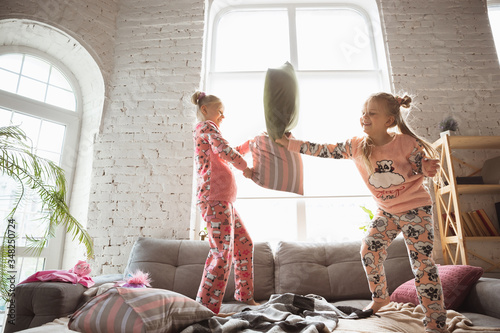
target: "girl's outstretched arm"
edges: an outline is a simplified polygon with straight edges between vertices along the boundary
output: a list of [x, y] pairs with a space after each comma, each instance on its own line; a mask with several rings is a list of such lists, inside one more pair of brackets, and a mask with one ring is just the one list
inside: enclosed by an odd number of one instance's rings
[[335, 144], [318, 144], [305, 141], [296, 140], [291, 137], [291, 133], [286, 133], [280, 138], [274, 141], [283, 146], [288, 150], [308, 155], [325, 158], [343, 159], [347, 159], [351, 158], [352, 154], [351, 140]]
[[287, 149], [290, 151], [299, 153], [323, 158], [344, 159], [348, 159], [352, 158], [352, 151], [351, 140], [347, 140], [346, 142], [342, 142], [335, 144], [319, 144], [306, 141], [302, 141], [293, 139], [288, 139], [288, 145]]
[[255, 139], [252, 139], [248, 140], [242, 144], [234, 148], [237, 151], [242, 155], [243, 155], [247, 154], [250, 150], [250, 146], [254, 140]]
[[217, 127], [210, 122], [207, 122], [207, 127], [202, 130], [200, 137], [207, 141], [210, 145], [213, 152], [219, 155], [219, 157], [228, 162], [238, 169], [242, 171], [247, 168], [247, 163], [236, 149], [232, 148], [226, 140], [222, 136], [220, 132]]

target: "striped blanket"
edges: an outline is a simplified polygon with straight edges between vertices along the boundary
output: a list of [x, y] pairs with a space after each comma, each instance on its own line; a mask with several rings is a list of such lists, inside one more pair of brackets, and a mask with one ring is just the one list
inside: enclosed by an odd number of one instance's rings
[[267, 303], [251, 309], [247, 309], [228, 318], [215, 317], [193, 324], [185, 329], [180, 333], [208, 333], [215, 332], [219, 333], [240, 332], [250, 333], [251, 332], [258, 332], [279, 333], [283, 332], [292, 333], [315, 333], [330, 332], [334, 330], [337, 326], [339, 318], [354, 319], [369, 317], [372, 311], [366, 312], [349, 307], [336, 307], [328, 303], [324, 298], [314, 295], [308, 295], [304, 296], [288, 293], [287, 294], [273, 295]]

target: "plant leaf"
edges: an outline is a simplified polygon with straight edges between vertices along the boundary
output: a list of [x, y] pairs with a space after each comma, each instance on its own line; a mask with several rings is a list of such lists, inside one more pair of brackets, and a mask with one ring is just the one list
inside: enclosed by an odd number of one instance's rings
[[[28, 235], [29, 251], [35, 255], [39, 255], [50, 239], [54, 237], [56, 228], [60, 225], [64, 226], [67, 232], [72, 234], [74, 239], [85, 245], [88, 257], [93, 257], [93, 242], [87, 231], [71, 214], [65, 200], [66, 194], [66, 182], [64, 170], [48, 159], [42, 158], [34, 154], [26, 134], [17, 126], [0, 127], [0, 173], [13, 179], [18, 185], [18, 190], [15, 194], [13, 207], [5, 219], [11, 219], [26, 198], [27, 194], [33, 195], [41, 201], [42, 220], [48, 223], [42, 237], [35, 238]], [[1, 297], [6, 299], [9, 284], [8, 277], [6, 250], [8, 248], [6, 234], [6, 229], [2, 245], [0, 263], [0, 287]]]

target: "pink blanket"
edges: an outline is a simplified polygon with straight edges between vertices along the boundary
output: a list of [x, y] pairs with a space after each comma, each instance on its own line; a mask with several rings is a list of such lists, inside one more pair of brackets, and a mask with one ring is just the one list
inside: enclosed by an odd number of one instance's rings
[[94, 282], [90, 276], [79, 276], [75, 273], [63, 270], [49, 270], [45, 271], [40, 271], [30, 276], [19, 284], [27, 283], [32, 282], [45, 282], [49, 281], [68, 282], [75, 284], [79, 283], [88, 288], [93, 286]]

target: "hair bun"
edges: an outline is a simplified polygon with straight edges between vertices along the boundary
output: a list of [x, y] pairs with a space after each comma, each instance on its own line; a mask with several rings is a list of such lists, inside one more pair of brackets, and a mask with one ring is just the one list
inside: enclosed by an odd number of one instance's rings
[[404, 97], [395, 96], [395, 99], [397, 103], [401, 106], [405, 108], [409, 108], [412, 101], [412, 99], [410, 96], [406, 95], [404, 95]]
[[192, 95], [191, 101], [193, 104], [198, 105], [200, 100], [207, 95], [203, 92], [197, 91]]

